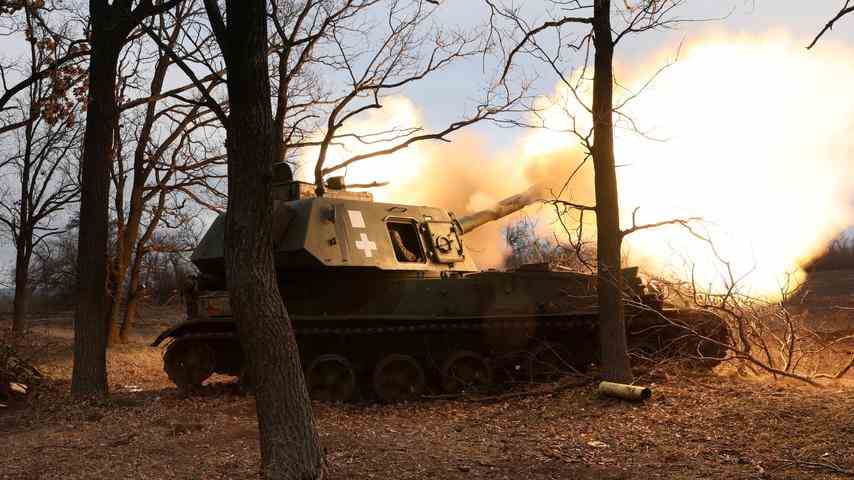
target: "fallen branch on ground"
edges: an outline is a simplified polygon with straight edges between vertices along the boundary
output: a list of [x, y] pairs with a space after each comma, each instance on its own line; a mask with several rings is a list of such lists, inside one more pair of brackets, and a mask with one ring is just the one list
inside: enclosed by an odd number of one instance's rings
[[797, 467], [817, 471], [826, 470], [841, 475], [852, 477], [854, 477], [854, 471], [843, 468], [831, 462], [817, 461], [807, 461], [796, 459], [792, 459], [787, 461], [775, 470], [781, 470], [790, 467]]
[[469, 399], [468, 401], [475, 403], [491, 403], [514, 399], [536, 396], [542, 396], [554, 394], [571, 388], [575, 388], [591, 384], [595, 380], [591, 377], [577, 377], [572, 377], [576, 381], [560, 381], [545, 388], [534, 389], [517, 392], [512, 392], [496, 395]]

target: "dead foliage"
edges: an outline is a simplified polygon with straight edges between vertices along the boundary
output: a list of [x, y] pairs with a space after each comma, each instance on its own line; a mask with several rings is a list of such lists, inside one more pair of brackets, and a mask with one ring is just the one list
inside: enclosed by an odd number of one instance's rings
[[[702, 478], [821, 479], [844, 478], [854, 467], [854, 446], [847, 440], [854, 431], [854, 399], [851, 381], [836, 380], [819, 389], [782, 380], [770, 384], [771, 376], [742, 378], [734, 368], [724, 366], [705, 374], [679, 368], [677, 362], [658, 363], [639, 375], [639, 382], [652, 387], [654, 396], [643, 405], [603, 398], [580, 375], [534, 386], [519, 385], [509, 392], [391, 405], [313, 405], [325, 451], [326, 479], [516, 479], [669, 479]], [[38, 326], [32, 347], [44, 357], [37, 363], [46, 379], [25, 408], [0, 414], [0, 436], [8, 440], [0, 453], [0, 479], [86, 478], [255, 479], [260, 461], [254, 399], [242, 394], [230, 378], [216, 377], [196, 395], [186, 396], [174, 389], [163, 374], [159, 350], [145, 346], [145, 334], [133, 343], [109, 350], [110, 398], [75, 404], [68, 398], [71, 328]], [[157, 328], [147, 327], [142, 332], [152, 336]]]
[[8, 336], [0, 337], [0, 409], [9, 408], [10, 404], [16, 403], [25, 400], [29, 393], [42, 382], [42, 374], [25, 357], [18, 353], [22, 346], [23, 340]]

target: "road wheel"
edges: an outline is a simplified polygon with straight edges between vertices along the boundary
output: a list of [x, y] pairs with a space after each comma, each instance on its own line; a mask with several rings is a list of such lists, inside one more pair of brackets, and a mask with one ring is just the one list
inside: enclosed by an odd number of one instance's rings
[[373, 375], [373, 383], [374, 391], [381, 401], [389, 403], [414, 400], [423, 394], [426, 384], [426, 377], [423, 369], [417, 360], [411, 356], [400, 354], [392, 354], [385, 357], [376, 365]]
[[443, 390], [447, 393], [460, 393], [464, 391], [481, 390], [491, 385], [493, 377], [493, 371], [487, 359], [475, 352], [464, 350], [459, 350], [451, 353], [443, 363], [441, 370], [441, 378]]
[[309, 365], [306, 371], [306, 382], [311, 398], [317, 400], [329, 402], [347, 402], [354, 397], [356, 390], [356, 374], [351, 364], [345, 357], [335, 354], [327, 354], [316, 357]]
[[199, 341], [177, 339], [170, 344], [164, 355], [164, 370], [172, 382], [180, 389], [188, 390], [199, 387], [214, 371], [215, 363], [214, 353], [210, 346]]

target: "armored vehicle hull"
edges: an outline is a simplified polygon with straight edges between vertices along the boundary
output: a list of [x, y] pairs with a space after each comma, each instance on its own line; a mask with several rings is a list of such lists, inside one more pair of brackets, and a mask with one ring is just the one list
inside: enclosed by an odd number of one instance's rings
[[[489, 209], [458, 219], [452, 214], [437, 208], [378, 203], [342, 192], [329, 197], [312, 198], [301, 185], [291, 183], [276, 205], [276, 261], [279, 283], [297, 338], [307, 384], [314, 399], [344, 401], [368, 397], [390, 402], [416, 398], [426, 393], [452, 393], [481, 388], [503, 379], [528, 380], [552, 377], [569, 369], [583, 369], [597, 360], [597, 308], [594, 276], [564, 271], [552, 271], [545, 265], [530, 265], [514, 271], [478, 271], [463, 246], [462, 235], [481, 225], [518, 210], [537, 198], [532, 190], [508, 199]], [[230, 313], [222, 263], [222, 217], [213, 224], [192, 258], [203, 274], [189, 301], [188, 321], [162, 333], [153, 345], [167, 344], [163, 368], [179, 387], [197, 386], [214, 373], [237, 375], [250, 382]], [[714, 343], [684, 340], [684, 330], [673, 325], [686, 322], [715, 339], [726, 333], [719, 323], [692, 312], [664, 308], [645, 294], [636, 269], [625, 270], [629, 344], [648, 353], [675, 346], [714, 359], [720, 352]]]

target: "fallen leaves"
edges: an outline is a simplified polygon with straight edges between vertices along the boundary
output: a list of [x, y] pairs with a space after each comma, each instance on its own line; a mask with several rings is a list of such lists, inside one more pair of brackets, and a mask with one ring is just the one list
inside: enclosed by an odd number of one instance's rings
[[[643, 405], [599, 397], [591, 384], [564, 389], [561, 383], [542, 388], [546, 395], [514, 395], [481, 403], [469, 397], [390, 405], [313, 405], [324, 450], [328, 479], [520, 479], [739, 478], [836, 479], [854, 468], [854, 398], [851, 387], [841, 382], [837, 388], [815, 389], [672, 371], [666, 378], [648, 378], [656, 383], [656, 396]], [[31, 409], [0, 413], [0, 437], [7, 441], [0, 453], [0, 478], [122, 478], [225, 479], [256, 478], [259, 461], [254, 400], [226, 382], [208, 386], [195, 396], [185, 396], [173, 388], [163, 374], [159, 352], [139, 344], [111, 350], [109, 360], [112, 396], [101, 402], [73, 403], [67, 398], [68, 352], [51, 352], [46, 384], [38, 390]], [[66, 332], [46, 340], [71, 342]]]

